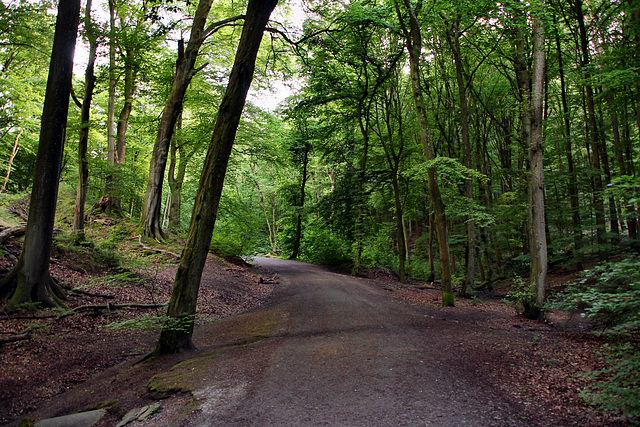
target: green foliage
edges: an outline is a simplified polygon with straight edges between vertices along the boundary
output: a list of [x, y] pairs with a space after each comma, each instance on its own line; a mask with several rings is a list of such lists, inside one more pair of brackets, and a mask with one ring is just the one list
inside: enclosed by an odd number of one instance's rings
[[177, 318], [164, 315], [149, 315], [144, 317], [134, 318], [119, 322], [112, 322], [103, 327], [114, 330], [154, 330], [162, 327], [163, 329], [177, 331], [188, 331], [192, 327], [195, 317], [192, 315], [187, 315]]
[[512, 303], [516, 309], [516, 311], [528, 318], [533, 319], [537, 319], [541, 309], [543, 309], [536, 303], [536, 294], [535, 289], [531, 283], [529, 283], [520, 276], [513, 276], [512, 289], [506, 294], [507, 300], [505, 301]]
[[581, 396], [589, 403], [596, 406], [603, 411], [610, 411], [614, 413], [620, 413], [626, 418], [637, 421], [640, 417], [640, 353], [636, 345], [628, 343], [613, 346], [606, 344], [604, 348], [604, 356], [609, 367], [587, 373], [588, 377], [598, 381], [581, 392]]
[[348, 244], [337, 237], [327, 230], [316, 225], [313, 225], [305, 227], [301, 245], [301, 258], [310, 262], [327, 265], [343, 265], [350, 262], [349, 249]]
[[612, 332], [636, 332], [640, 330], [640, 257], [629, 257], [618, 262], [606, 262], [584, 272], [581, 280], [571, 284], [560, 294], [556, 298], [553, 307], [568, 310], [584, 310], [583, 316], [593, 320], [605, 328], [612, 328]]

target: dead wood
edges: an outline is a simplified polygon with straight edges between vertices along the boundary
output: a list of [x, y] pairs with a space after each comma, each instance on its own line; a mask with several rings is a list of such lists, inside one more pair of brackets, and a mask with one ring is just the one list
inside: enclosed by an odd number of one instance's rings
[[0, 345], [30, 339], [31, 335], [34, 330], [40, 327], [31, 327], [19, 332], [10, 331], [6, 332], [0, 332], [0, 334], [11, 335], [11, 336], [4, 338], [0, 338]]
[[139, 235], [138, 238], [138, 242], [140, 247], [144, 250], [146, 250], [158, 253], [165, 253], [180, 259], [180, 255], [168, 250], [165, 250], [157, 248], [150, 247], [141, 242], [142, 236], [143, 235]]
[[116, 298], [112, 295], [104, 294], [92, 293], [81, 289], [75, 288], [71, 290], [73, 293], [77, 293], [92, 297], [96, 297], [108, 299], [112, 299]]
[[26, 224], [22, 224], [22, 225], [11, 227], [6, 228], [1, 231], [0, 232], [0, 243], [2, 243], [10, 238], [18, 236], [24, 234], [26, 230]]
[[127, 304], [113, 304], [109, 303], [105, 304], [91, 304], [83, 305], [73, 308], [68, 311], [61, 314], [55, 318], [58, 320], [76, 314], [79, 312], [92, 310], [96, 311], [105, 310], [114, 310], [126, 308], [146, 309], [161, 308], [167, 306], [168, 302], [167, 303], [159, 304], [129, 303]]

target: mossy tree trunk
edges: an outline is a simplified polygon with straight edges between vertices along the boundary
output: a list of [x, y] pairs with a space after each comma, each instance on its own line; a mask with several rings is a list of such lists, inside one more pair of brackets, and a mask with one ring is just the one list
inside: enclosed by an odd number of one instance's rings
[[269, 16], [277, 4], [277, 0], [249, 0], [243, 29], [226, 91], [221, 102], [212, 137], [207, 153], [195, 201], [187, 238], [173, 287], [167, 314], [174, 322], [168, 322], [162, 330], [154, 355], [175, 353], [193, 348], [192, 335], [198, 293], [202, 273], [206, 260], [215, 223], [228, 162], [246, 98], [253, 77], [256, 57]]
[[20, 304], [33, 302], [48, 306], [62, 306], [64, 295], [50, 277], [49, 270], [50, 253], [59, 180], [63, 155], [70, 95], [74, 52], [78, 27], [80, 7], [80, 0], [61, 0], [59, 3], [54, 40], [41, 123], [40, 134], [29, 213], [23, 249], [15, 267], [0, 283], [0, 295], [11, 295], [5, 310], [10, 311], [18, 309]]

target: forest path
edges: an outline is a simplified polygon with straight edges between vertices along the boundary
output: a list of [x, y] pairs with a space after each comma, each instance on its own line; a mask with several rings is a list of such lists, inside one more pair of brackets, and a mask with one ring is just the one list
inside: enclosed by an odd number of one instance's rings
[[274, 303], [284, 320], [275, 337], [260, 344], [237, 349], [217, 362], [215, 378], [206, 388], [195, 392], [201, 403], [201, 412], [187, 423], [199, 426], [290, 426], [329, 425], [352, 426], [506, 426], [531, 425], [522, 407], [513, 403], [487, 380], [486, 369], [496, 369], [501, 362], [488, 355], [478, 357], [469, 346], [465, 346], [465, 337], [492, 336], [493, 332], [481, 329], [472, 319], [461, 320], [443, 310], [414, 305], [389, 297], [366, 280], [329, 272], [317, 266], [294, 261], [257, 258], [254, 263], [278, 274], [284, 286]]

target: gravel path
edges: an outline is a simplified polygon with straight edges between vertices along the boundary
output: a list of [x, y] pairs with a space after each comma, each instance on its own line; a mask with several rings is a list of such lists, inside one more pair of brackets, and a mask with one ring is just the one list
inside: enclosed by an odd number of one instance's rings
[[361, 279], [330, 273], [318, 267], [300, 262], [257, 258], [254, 262], [259, 266], [276, 272], [285, 286], [278, 298], [278, 308], [287, 318], [276, 338], [259, 345], [241, 349], [220, 360], [216, 377], [209, 387], [195, 393], [202, 403], [200, 415], [188, 423], [195, 426], [309, 426], [319, 425], [350, 426], [512, 426], [536, 424], [526, 418], [523, 408], [513, 404], [486, 380], [476, 360], [455, 344], [458, 337], [474, 333], [472, 324], [442, 318], [432, 309], [409, 304], [390, 298]]

